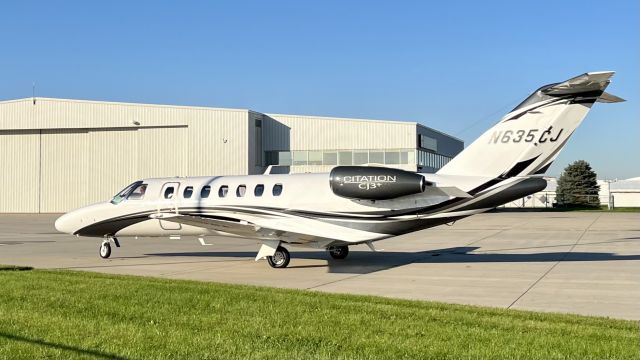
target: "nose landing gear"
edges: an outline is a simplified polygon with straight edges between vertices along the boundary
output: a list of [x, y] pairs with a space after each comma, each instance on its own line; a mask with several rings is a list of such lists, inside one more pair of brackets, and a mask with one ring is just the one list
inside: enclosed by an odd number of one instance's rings
[[120, 245], [118, 239], [114, 237], [106, 237], [101, 244], [99, 248], [99, 254], [101, 258], [106, 259], [110, 257], [111, 253], [111, 247], [110, 242], [113, 241], [116, 246], [116, 247], [120, 247]]

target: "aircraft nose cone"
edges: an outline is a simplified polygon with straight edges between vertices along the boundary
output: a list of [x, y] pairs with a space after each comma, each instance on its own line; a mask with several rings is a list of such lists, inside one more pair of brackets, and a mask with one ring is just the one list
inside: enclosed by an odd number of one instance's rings
[[67, 213], [58, 218], [55, 222], [55, 227], [59, 232], [73, 234], [74, 230], [75, 232], [75, 227], [71, 218], [68, 213]]

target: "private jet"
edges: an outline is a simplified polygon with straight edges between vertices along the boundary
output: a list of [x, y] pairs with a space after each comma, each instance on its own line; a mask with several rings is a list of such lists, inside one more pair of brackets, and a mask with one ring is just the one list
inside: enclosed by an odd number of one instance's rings
[[270, 168], [262, 175], [156, 178], [135, 181], [109, 200], [68, 212], [56, 220], [55, 226], [58, 231], [75, 235], [102, 238], [99, 254], [103, 259], [111, 255], [111, 243], [120, 248], [120, 238], [193, 236], [202, 239], [209, 236], [227, 236], [257, 240], [260, 244], [255, 261], [265, 258], [272, 268], [286, 268], [290, 261], [290, 253], [284, 245], [326, 249], [333, 259], [346, 259], [351, 245], [365, 244], [375, 252], [374, 242], [400, 235], [453, 222], [543, 190], [547, 186], [543, 176], [595, 102], [613, 103], [625, 100], [605, 92], [614, 71], [586, 73], [563, 82], [546, 85], [536, 90], [469, 146], [433, 175], [377, 166], [337, 166], [328, 173], [276, 174]]

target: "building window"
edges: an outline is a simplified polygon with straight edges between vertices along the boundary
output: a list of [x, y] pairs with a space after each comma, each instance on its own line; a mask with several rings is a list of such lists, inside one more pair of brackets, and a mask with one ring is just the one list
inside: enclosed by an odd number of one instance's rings
[[353, 152], [353, 164], [356, 165], [364, 165], [368, 163], [369, 163], [369, 156], [368, 151], [357, 151], [357, 150]]
[[193, 193], [193, 188], [192, 186], [187, 186], [183, 192], [183, 197], [186, 199], [191, 198], [191, 197]]
[[236, 190], [236, 196], [239, 197], [244, 197], [246, 193], [246, 185], [239, 185]]
[[370, 152], [369, 153], [369, 163], [372, 164], [384, 164], [384, 152], [380, 151], [372, 151]]
[[308, 151], [308, 164], [311, 165], [322, 165], [323, 157], [323, 153], [320, 151]]
[[221, 199], [222, 198], [226, 197], [228, 193], [228, 187], [227, 185], [223, 185], [219, 187], [218, 195]]
[[259, 184], [255, 186], [254, 191], [254, 195], [257, 197], [261, 197], [263, 194], [264, 190], [264, 186], [263, 184]]
[[337, 165], [337, 152], [333, 151], [324, 151], [323, 154], [323, 165]]
[[262, 156], [263, 152], [262, 145], [262, 119], [255, 119], [255, 129], [254, 133], [255, 139], [254, 145], [255, 143], [255, 166], [262, 166]]
[[409, 164], [409, 152], [407, 151], [401, 151], [400, 154], [400, 163], [403, 164]]
[[428, 150], [437, 151], [437, 139], [424, 135], [420, 135], [419, 138], [419, 147], [423, 148]]
[[293, 160], [292, 164], [295, 165], [307, 165], [307, 151], [294, 151], [293, 154]]
[[272, 192], [273, 196], [280, 196], [283, 190], [283, 185], [281, 184], [275, 184], [273, 187]]
[[287, 151], [281, 151], [277, 152], [277, 164], [280, 165], [286, 166], [290, 166], [292, 162], [291, 156], [291, 152]]
[[170, 199], [173, 197], [175, 190], [173, 186], [169, 186], [171, 187], [167, 187], [164, 192], [164, 198], [166, 199]]
[[338, 164], [341, 165], [352, 165], [353, 163], [353, 153], [350, 151], [340, 151], [338, 154]]
[[385, 164], [391, 164], [393, 165], [400, 164], [400, 153], [396, 151], [389, 151], [385, 152]]
[[201, 189], [200, 197], [203, 198], [208, 198], [210, 194], [211, 188], [211, 186], [207, 186], [209, 185], [205, 186]]
[[360, 149], [354, 150], [347, 149], [343, 150], [323, 150], [325, 151], [313, 150], [279, 151], [265, 151], [266, 165], [295, 166], [304, 166], [309, 165], [313, 166], [322, 165], [329, 166], [340, 165], [344, 166], [374, 164], [402, 165], [413, 164], [426, 165], [431, 161], [434, 167], [436, 159], [433, 153], [420, 149], [396, 149], [392, 150], [370, 149]]

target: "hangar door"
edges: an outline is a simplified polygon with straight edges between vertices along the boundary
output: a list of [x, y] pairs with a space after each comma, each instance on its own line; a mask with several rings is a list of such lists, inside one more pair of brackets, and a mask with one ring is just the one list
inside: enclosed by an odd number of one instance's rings
[[40, 134], [39, 130], [31, 131], [0, 131], [0, 212], [38, 212], [39, 168], [39, 140]]
[[127, 185], [141, 178], [186, 175], [188, 167], [187, 128], [182, 126], [161, 128], [121, 128], [0, 131], [0, 213], [20, 212], [31, 213], [65, 212], [72, 209], [107, 200]]
[[130, 183], [137, 179], [138, 162], [137, 129], [95, 129], [83, 130], [76, 129], [72, 130], [42, 130], [41, 149], [41, 193], [40, 212], [64, 212], [74, 208], [106, 200]]

